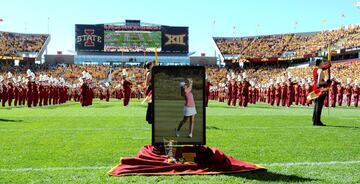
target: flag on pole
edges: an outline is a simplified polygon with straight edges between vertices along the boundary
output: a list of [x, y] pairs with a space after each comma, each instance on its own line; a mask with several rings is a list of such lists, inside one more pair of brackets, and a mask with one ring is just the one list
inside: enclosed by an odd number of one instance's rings
[[158, 58], [157, 48], [156, 46], [154, 51], [156, 52], [154, 52], [155, 56], [155, 65], [159, 65]]

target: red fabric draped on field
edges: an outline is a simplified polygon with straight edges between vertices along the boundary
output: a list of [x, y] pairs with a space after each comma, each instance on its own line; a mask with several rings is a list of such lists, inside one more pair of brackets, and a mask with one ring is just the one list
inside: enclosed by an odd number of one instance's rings
[[176, 158], [181, 157], [182, 153], [196, 152], [195, 163], [190, 164], [176, 163], [168, 163], [164, 150], [150, 145], [145, 145], [140, 151], [136, 157], [125, 157], [120, 159], [120, 164], [116, 166], [107, 173], [111, 176], [138, 175], [170, 175], [193, 174], [226, 174], [244, 172], [265, 169], [265, 168], [252, 163], [250, 163], [234, 159], [230, 156], [226, 156], [223, 152], [215, 148], [211, 148], [203, 146], [192, 146], [177, 148], [176, 151]]

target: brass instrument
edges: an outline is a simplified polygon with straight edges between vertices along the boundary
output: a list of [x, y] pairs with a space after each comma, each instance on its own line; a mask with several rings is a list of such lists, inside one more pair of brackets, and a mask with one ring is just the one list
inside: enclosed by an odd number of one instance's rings
[[329, 87], [325, 87], [327, 88], [322, 88], [321, 87], [320, 92], [316, 93], [317, 92], [313, 91], [312, 92], [308, 94], [307, 99], [308, 100], [314, 100], [318, 98], [322, 95], [328, 92], [329, 91]]

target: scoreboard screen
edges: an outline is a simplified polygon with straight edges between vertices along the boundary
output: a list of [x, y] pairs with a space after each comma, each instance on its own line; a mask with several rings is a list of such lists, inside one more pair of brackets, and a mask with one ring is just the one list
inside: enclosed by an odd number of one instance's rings
[[131, 53], [136, 52], [155, 52], [155, 48], [157, 52], [170, 53], [179, 53], [184, 54], [188, 53], [188, 27], [153, 26], [129, 25], [113, 25], [107, 24], [87, 25], [77, 24], [75, 27], [75, 45], [76, 51], [85, 52], [106, 52], [110, 53], [119, 52], [127, 52]]
[[162, 51], [161, 50], [161, 31], [115, 31], [109, 30], [111, 31], [104, 31], [104, 51], [107, 52], [154, 52], [156, 47], [158, 52]]

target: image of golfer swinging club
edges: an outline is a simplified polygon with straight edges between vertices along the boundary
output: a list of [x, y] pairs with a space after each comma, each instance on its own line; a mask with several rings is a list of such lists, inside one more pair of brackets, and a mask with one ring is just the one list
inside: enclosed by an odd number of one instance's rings
[[183, 118], [180, 122], [178, 126], [175, 130], [176, 136], [179, 137], [180, 135], [180, 130], [183, 125], [189, 120], [190, 121], [189, 128], [189, 133], [188, 137], [191, 138], [192, 138], [193, 134], [193, 131], [195, 123], [195, 115], [197, 114], [195, 104], [194, 98], [192, 92], [192, 86], [193, 82], [192, 79], [189, 78], [184, 81], [186, 82], [180, 82], [181, 94], [181, 96], [183, 96], [185, 101], [184, 103], [183, 114]]

